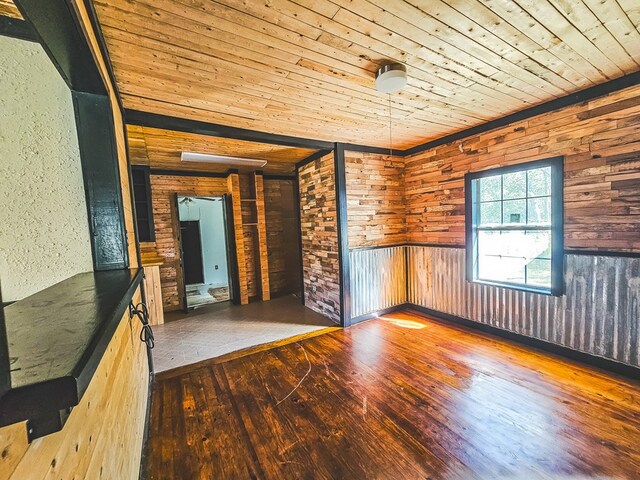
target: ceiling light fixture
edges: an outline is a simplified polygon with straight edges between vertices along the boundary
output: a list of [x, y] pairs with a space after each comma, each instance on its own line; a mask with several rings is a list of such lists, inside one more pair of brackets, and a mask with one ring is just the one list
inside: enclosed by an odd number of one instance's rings
[[266, 160], [253, 159], [247, 158], [219, 155], [208, 154], [189, 152], [181, 152], [181, 161], [203, 162], [234, 166], [243, 167], [253, 167], [258, 168], [263, 167], [267, 164]]
[[387, 63], [389, 64], [384, 64], [379, 67], [376, 73], [375, 81], [377, 90], [383, 93], [389, 94], [398, 92], [400, 90], [407, 84], [407, 75], [405, 66], [398, 63]]
[[406, 69], [404, 65], [397, 63], [388, 63], [380, 66], [376, 72], [376, 76], [375, 80], [376, 88], [379, 92], [386, 93], [388, 96], [389, 130], [389, 154], [393, 155], [392, 120], [392, 110], [391, 94], [400, 91], [407, 83], [407, 78]]

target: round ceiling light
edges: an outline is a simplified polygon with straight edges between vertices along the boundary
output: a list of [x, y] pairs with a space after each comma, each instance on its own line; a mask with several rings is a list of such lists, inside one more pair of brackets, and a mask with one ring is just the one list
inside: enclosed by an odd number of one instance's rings
[[381, 92], [389, 94], [394, 93], [402, 89], [407, 84], [407, 78], [406, 69], [404, 65], [396, 63], [386, 64], [379, 67], [376, 73], [376, 89]]

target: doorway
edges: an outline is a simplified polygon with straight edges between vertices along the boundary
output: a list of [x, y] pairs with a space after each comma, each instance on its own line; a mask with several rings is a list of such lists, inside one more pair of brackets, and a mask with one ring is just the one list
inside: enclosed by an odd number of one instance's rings
[[177, 206], [180, 231], [179, 239], [184, 288], [185, 306], [188, 310], [211, 304], [230, 301], [232, 297], [228, 251], [228, 246], [225, 209], [226, 203], [223, 197], [177, 196]]

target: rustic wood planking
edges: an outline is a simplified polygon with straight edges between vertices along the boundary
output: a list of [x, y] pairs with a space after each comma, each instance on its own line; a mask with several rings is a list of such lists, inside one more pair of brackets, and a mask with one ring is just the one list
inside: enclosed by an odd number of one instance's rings
[[490, 0], [434, 0], [428, 7], [415, 0], [390, 2], [357, 0], [325, 0], [303, 5], [287, 0], [273, 0], [267, 4], [230, 0], [208, 2], [156, 0], [96, 2], [126, 107], [267, 131], [325, 139], [385, 146], [387, 98], [373, 88], [373, 73], [380, 60], [391, 59], [407, 64], [410, 74], [409, 86], [393, 98], [397, 146], [403, 148], [638, 70], [639, 17], [633, 4], [625, 0], [565, 2], [561, 0], [518, 2]]
[[549, 478], [583, 476], [591, 478], [634, 478], [640, 468], [640, 411], [636, 400], [640, 384], [494, 337], [445, 324], [403, 311], [352, 327], [221, 362], [210, 362], [157, 382], [153, 395], [148, 463], [150, 480], [180, 478]]
[[640, 114], [640, 87], [636, 86], [587, 102], [545, 114], [445, 145], [405, 158], [405, 189], [407, 208], [408, 242], [464, 245], [465, 206], [464, 199], [464, 173], [559, 155], [565, 155], [564, 208], [565, 247], [571, 249], [640, 251]]
[[[127, 125], [127, 134], [131, 163], [137, 165], [145, 165], [157, 169], [201, 171], [210, 172], [224, 172], [229, 169], [230, 165], [220, 165], [204, 162], [182, 162], [180, 156], [183, 151], [240, 157], [263, 160], [269, 162], [261, 169], [268, 173], [285, 174], [294, 172], [296, 163], [312, 154], [315, 150], [282, 146], [188, 133], [131, 125]], [[247, 170], [241, 166], [240, 170]]]
[[7, 16], [12, 18], [21, 19], [23, 18], [19, 11], [12, 0], [0, 0], [0, 16]]
[[[141, 324], [136, 320], [130, 322], [128, 310], [122, 318], [80, 403], [73, 408], [63, 430], [27, 443], [25, 422], [0, 429], [0, 448], [3, 453], [0, 463], [0, 478], [10, 480], [61, 478], [106, 478], [131, 479], [138, 478], [147, 403], [149, 374], [146, 345], [139, 340]], [[141, 300], [139, 289], [134, 296], [135, 304]]]
[[265, 213], [266, 223], [267, 246], [269, 265], [269, 282], [272, 296], [290, 293], [300, 294], [300, 247], [298, 241], [299, 232], [298, 221], [299, 214], [295, 198], [295, 182], [291, 180], [264, 178]]
[[405, 213], [404, 159], [400, 157], [376, 154], [345, 151], [347, 190], [347, 201], [348, 235], [350, 248], [404, 244], [407, 240], [407, 231]]

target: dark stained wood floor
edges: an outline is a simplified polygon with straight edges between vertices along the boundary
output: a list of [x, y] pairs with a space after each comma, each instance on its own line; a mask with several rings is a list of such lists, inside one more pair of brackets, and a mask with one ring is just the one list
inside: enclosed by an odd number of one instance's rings
[[222, 363], [202, 366], [182, 375], [158, 381], [154, 388], [149, 442], [148, 473], [149, 479], [320, 479], [595, 478], [640, 478], [640, 384], [489, 336], [402, 312], [341, 330]]

